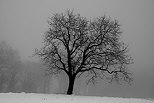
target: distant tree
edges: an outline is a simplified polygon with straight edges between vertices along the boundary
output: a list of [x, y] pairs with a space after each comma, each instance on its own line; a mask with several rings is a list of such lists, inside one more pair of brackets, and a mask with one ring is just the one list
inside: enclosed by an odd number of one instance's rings
[[132, 81], [131, 73], [127, 70], [127, 65], [133, 62], [132, 61], [131, 57], [127, 54], [128, 50], [128, 46], [120, 40], [121, 33], [119, 24], [117, 20], [112, 20], [104, 16], [99, 17], [92, 20], [88, 20], [84, 17], [81, 17], [80, 14], [75, 14], [69, 10], [64, 13], [57, 13], [52, 16], [48, 21], [49, 26], [49, 30], [45, 33], [44, 38], [44, 46], [40, 50], [36, 49], [36, 55], [40, 56], [40, 57], [49, 67], [48, 71], [52, 74], [59, 74], [63, 70], [68, 76], [69, 80], [69, 84], [67, 92], [69, 95], [73, 93], [73, 88], [76, 77], [80, 77], [80, 75], [87, 72], [90, 77], [89, 81], [94, 82], [98, 78], [102, 78], [102, 79], [106, 78], [112, 81], [114, 80], [118, 82], [123, 81], [129, 82]]
[[15, 85], [17, 81], [16, 75], [17, 75], [20, 69], [20, 58], [18, 54], [17, 50], [15, 50], [4, 41], [0, 43], [0, 91], [5, 90], [2, 92], [9, 92], [9, 91], [13, 92], [15, 87]]
[[43, 80], [39, 80], [39, 82], [38, 79], [40, 79], [41, 73], [43, 73], [39, 70], [40, 64], [38, 63], [33, 62], [29, 61], [25, 61], [27, 62], [23, 62], [23, 67], [22, 65], [23, 69], [22, 67], [22, 72], [20, 76], [21, 80], [20, 79], [21, 84], [22, 92], [32, 93], [36, 93], [37, 91], [38, 86], [42, 85], [38, 83]]

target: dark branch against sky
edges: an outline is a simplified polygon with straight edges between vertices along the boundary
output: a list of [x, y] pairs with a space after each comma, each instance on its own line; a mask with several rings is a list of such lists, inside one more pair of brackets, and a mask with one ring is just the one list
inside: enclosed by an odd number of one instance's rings
[[[32, 58], [29, 58], [33, 53], [34, 48], [39, 48], [42, 44], [42, 36], [47, 29], [47, 19], [53, 14], [57, 12], [61, 12], [67, 9], [74, 9], [75, 12], [79, 13], [84, 16], [91, 18], [106, 14], [106, 15], [119, 20], [121, 24], [123, 35], [122, 37], [124, 41], [129, 44], [130, 49], [130, 53], [134, 59], [135, 63], [130, 67], [133, 69], [136, 79], [133, 81], [137, 81], [133, 84], [136, 85], [129, 88], [134, 95], [139, 95], [143, 93], [146, 95], [154, 95], [153, 88], [154, 84], [152, 81], [153, 75], [153, 68], [154, 54], [153, 56], [154, 48], [153, 44], [154, 32], [154, 11], [153, 13], [154, 7], [154, 2], [151, 0], [140, 0], [132, 1], [134, 0], [128, 1], [118, 0], [114, 1], [108, 0], [96, 0], [92, 1], [86, 0], [68, 0], [64, 1], [56, 0], [16, 0], [0, 0], [0, 40], [6, 40], [10, 45], [16, 49], [18, 49], [21, 55], [23, 60], [32, 60]], [[93, 90], [99, 94], [104, 93], [99, 90]], [[117, 92], [115, 89], [113, 91]]]

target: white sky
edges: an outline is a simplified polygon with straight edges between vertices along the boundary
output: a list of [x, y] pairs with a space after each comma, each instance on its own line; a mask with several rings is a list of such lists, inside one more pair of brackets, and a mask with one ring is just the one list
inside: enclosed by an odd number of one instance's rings
[[[75, 13], [79, 13], [83, 16], [90, 18], [97, 17], [105, 14], [110, 17], [114, 19], [118, 19], [122, 26], [123, 36], [123, 41], [129, 44], [130, 49], [130, 53], [134, 59], [135, 63], [132, 66], [132, 68], [138, 81], [137, 86], [131, 88], [138, 88], [136, 87], [143, 88], [138, 90], [136, 95], [142, 92], [147, 92], [147, 95], [154, 95], [154, 82], [152, 82], [154, 75], [154, 65], [153, 67], [154, 59], [154, 40], [153, 42], [154, 36], [154, 0], [96, 0], [0, 0], [0, 40], [6, 40], [10, 45], [16, 49], [18, 49], [22, 57], [22, 59], [31, 60], [28, 56], [30, 56], [34, 53], [34, 49], [41, 47], [42, 43], [42, 38], [44, 33], [47, 29], [48, 25], [46, 21], [47, 21], [48, 17], [52, 16], [53, 13], [59, 13], [63, 12], [67, 9], [74, 9]], [[102, 92], [98, 89], [95, 95], [100, 95]], [[145, 84], [148, 83], [148, 86]]]

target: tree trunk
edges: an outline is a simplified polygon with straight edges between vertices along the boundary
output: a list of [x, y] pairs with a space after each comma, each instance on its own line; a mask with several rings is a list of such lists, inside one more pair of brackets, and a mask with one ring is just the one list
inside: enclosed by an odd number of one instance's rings
[[69, 95], [73, 94], [73, 89], [75, 80], [75, 76], [69, 76], [69, 84], [67, 92], [68, 96]]

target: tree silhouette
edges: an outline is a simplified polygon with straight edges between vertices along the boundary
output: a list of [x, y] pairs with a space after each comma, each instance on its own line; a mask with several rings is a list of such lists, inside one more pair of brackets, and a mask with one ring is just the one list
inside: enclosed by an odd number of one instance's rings
[[87, 72], [90, 77], [89, 81], [95, 81], [97, 77], [98, 78], [102, 78], [102, 79], [106, 78], [112, 80], [110, 81], [116, 80], [117, 82], [124, 81], [128, 82], [132, 81], [131, 74], [127, 69], [127, 65], [131, 63], [132, 61], [131, 57], [127, 54], [128, 50], [128, 46], [123, 42], [120, 39], [121, 34], [122, 32], [120, 30], [120, 26], [117, 20], [111, 20], [111, 19], [104, 16], [96, 18], [93, 20], [88, 20], [84, 17], [81, 17], [80, 14], [74, 14], [73, 11], [68, 10], [64, 13], [57, 13], [52, 16], [48, 21], [49, 26], [49, 30], [45, 33], [44, 38], [44, 45], [40, 50], [36, 49], [36, 55], [40, 56], [40, 57], [49, 67], [49, 72], [53, 74], [57, 74], [63, 71], [68, 75], [69, 80], [69, 84], [67, 92], [69, 95], [73, 93], [73, 88], [76, 77], [80, 77], [80, 75]]
[[0, 43], [0, 92], [14, 92], [15, 90], [16, 83], [18, 82], [17, 77], [18, 74], [20, 70], [21, 64], [20, 66], [21, 61], [20, 63], [20, 58], [17, 50], [15, 50], [8, 44], [4, 41], [3, 41], [1, 42]]

